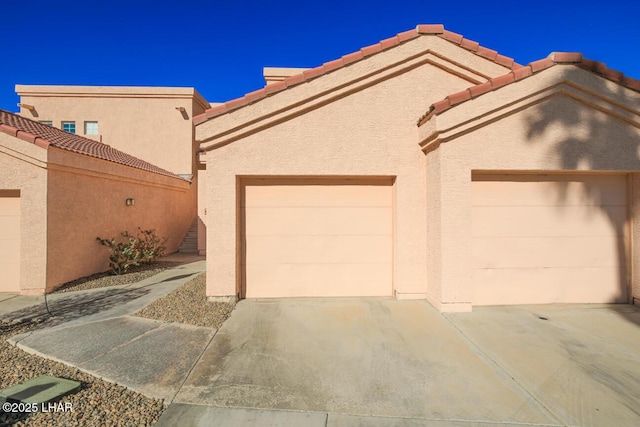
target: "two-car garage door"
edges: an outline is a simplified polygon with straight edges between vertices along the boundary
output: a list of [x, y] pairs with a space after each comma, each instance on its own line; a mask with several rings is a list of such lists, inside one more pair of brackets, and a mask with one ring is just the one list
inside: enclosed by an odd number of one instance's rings
[[392, 292], [392, 215], [393, 191], [392, 180], [388, 178], [342, 179], [320, 178], [275, 178], [263, 179], [254, 178], [242, 180], [240, 206], [242, 230], [239, 257], [242, 261], [242, 293], [248, 298], [271, 297], [391, 296]]
[[472, 216], [474, 305], [505, 304], [528, 304], [561, 302], [584, 303], [627, 302], [626, 238], [627, 200], [626, 175], [496, 175], [480, 174], [474, 176], [472, 184]]

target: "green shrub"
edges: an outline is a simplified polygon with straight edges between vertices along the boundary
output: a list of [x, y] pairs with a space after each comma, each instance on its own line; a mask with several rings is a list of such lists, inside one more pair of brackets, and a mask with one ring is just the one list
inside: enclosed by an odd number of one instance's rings
[[98, 237], [96, 239], [100, 244], [109, 248], [110, 254], [109, 258], [111, 271], [117, 275], [126, 273], [131, 266], [138, 266], [142, 262], [151, 262], [164, 254], [167, 238], [162, 238], [158, 237], [153, 229], [145, 230], [138, 228], [138, 233], [134, 236], [127, 231], [120, 233], [124, 240], [116, 243], [116, 238], [106, 239]]

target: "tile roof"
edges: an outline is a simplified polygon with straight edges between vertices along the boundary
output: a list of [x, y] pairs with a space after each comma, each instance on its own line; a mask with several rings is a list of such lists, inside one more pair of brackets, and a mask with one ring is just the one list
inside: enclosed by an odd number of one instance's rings
[[150, 172], [172, 177], [179, 178], [177, 175], [137, 158], [115, 149], [108, 145], [74, 134], [69, 133], [61, 130], [0, 109], [0, 131], [31, 143], [43, 148], [50, 146], [100, 159], [109, 161]]
[[621, 72], [607, 68], [604, 63], [583, 58], [582, 53], [574, 52], [553, 52], [546, 58], [531, 63], [521, 68], [512, 70], [508, 74], [493, 78], [481, 84], [468, 88], [463, 91], [452, 94], [430, 106], [429, 111], [418, 120], [418, 126], [422, 125], [434, 115], [440, 114], [454, 106], [509, 84], [526, 78], [558, 64], [567, 64], [574, 65], [582, 69], [589, 71], [632, 90], [640, 92], [640, 81], [626, 76]]
[[306, 82], [380, 52], [423, 35], [433, 35], [453, 43], [480, 56], [512, 70], [523, 68], [511, 58], [501, 55], [496, 51], [480, 46], [478, 42], [466, 39], [461, 35], [444, 29], [443, 24], [424, 24], [416, 26], [416, 29], [403, 32], [370, 46], [364, 47], [358, 51], [345, 55], [338, 59], [325, 63], [319, 67], [313, 68], [287, 78], [279, 82], [268, 85], [258, 90], [208, 109], [203, 113], [194, 117], [193, 122], [197, 125], [210, 119], [255, 102], [277, 92], [282, 91], [290, 87]]

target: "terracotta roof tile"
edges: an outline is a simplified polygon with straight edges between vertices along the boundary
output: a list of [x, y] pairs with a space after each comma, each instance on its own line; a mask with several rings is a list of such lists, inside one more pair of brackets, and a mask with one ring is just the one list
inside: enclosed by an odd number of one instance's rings
[[474, 98], [492, 90], [491, 80], [486, 82], [482, 83], [472, 87], [468, 88], [470, 95]]
[[432, 107], [433, 111], [437, 112], [435, 113], [437, 114], [441, 112], [445, 111], [451, 107], [450, 101], [447, 99], [445, 99], [440, 101], [433, 104]]
[[515, 81], [515, 77], [514, 72], [513, 72], [508, 73], [508, 74], [490, 79], [491, 85], [493, 89], [497, 89], [498, 88], [506, 85]]
[[489, 49], [485, 47], [481, 46], [479, 46], [477, 52], [477, 54], [485, 58], [495, 61], [498, 55], [498, 52], [492, 49]]
[[357, 51], [350, 54], [344, 55], [342, 58], [344, 65], [347, 65], [357, 61], [363, 58], [364, 55], [363, 55], [361, 51]]
[[552, 52], [548, 57], [556, 63], [577, 63], [582, 62], [583, 58], [582, 53], [578, 52]]
[[531, 68], [533, 73], [535, 73], [552, 66], [555, 65], [555, 62], [549, 58], [545, 58], [535, 61], [534, 61], [529, 64], [528, 64]]
[[324, 74], [324, 66], [320, 66], [307, 70], [304, 71], [303, 74], [304, 75], [306, 80], [309, 80], [317, 77], [323, 74]]
[[[280, 81], [268, 85], [263, 88], [265, 95], [268, 95], [272, 93], [278, 92], [284, 89], [287, 87], [285, 82], [284, 81]], [[227, 102], [224, 104], [226, 106], [227, 110], [231, 110], [235, 108], [234, 107], [232, 103], [236, 100], [232, 100]]]
[[395, 36], [390, 38], [383, 40], [378, 43], [384, 51], [384, 49], [386, 49], [390, 48], [399, 44], [400, 43], [399, 38]]
[[441, 37], [446, 40], [450, 41], [454, 43], [459, 44], [462, 42], [463, 38], [464, 37], [460, 34], [446, 30], [442, 33]]
[[471, 99], [471, 94], [468, 89], [463, 90], [465, 91], [458, 92], [450, 95], [446, 97], [448, 99], [451, 106], [458, 104], [465, 101], [469, 99]]
[[440, 24], [421, 24], [417, 26], [416, 31], [419, 34], [442, 34], [445, 32], [444, 27], [444, 25]]
[[[207, 110], [193, 119], [194, 124], [200, 124], [210, 119], [257, 101], [285, 89], [290, 86], [307, 81], [349, 65], [371, 55], [378, 53], [402, 43], [424, 35], [439, 37], [505, 67], [515, 70], [523, 67], [519, 64], [515, 63], [513, 59], [499, 54], [494, 50], [482, 47], [477, 42], [466, 39], [461, 35], [444, 29], [443, 24], [423, 24], [418, 26], [413, 30], [409, 30], [370, 46], [363, 47], [359, 51], [346, 55], [339, 59], [328, 62], [320, 66], [303, 72], [301, 77], [294, 75], [285, 80], [286, 84], [279, 86], [272, 84], [244, 96], [246, 103], [233, 100]], [[289, 85], [289, 78], [294, 83]]]
[[531, 67], [527, 66], [526, 66], [519, 69], [513, 71], [514, 76], [514, 80], [517, 81], [530, 76], [533, 74]]
[[[244, 97], [250, 103], [262, 98], [265, 96], [264, 89], [260, 89], [246, 94]], [[304, 73], [300, 75], [304, 78]]]
[[[363, 55], [363, 57], [369, 56], [378, 53], [382, 51], [383, 49], [382, 45], [379, 43], [373, 45], [367, 46], [360, 49], [360, 51]], [[395, 38], [399, 40], [397, 37]]]
[[104, 144], [78, 135], [69, 133], [61, 130], [0, 109], [0, 132], [6, 133], [44, 148], [52, 146], [65, 150], [112, 162], [158, 174], [178, 178], [178, 176], [170, 172]]
[[[418, 126], [422, 125], [435, 114], [439, 114], [458, 104], [519, 80], [524, 79], [534, 74], [557, 64], [568, 64], [577, 66], [630, 89], [640, 92], [640, 81], [626, 76], [621, 72], [607, 68], [606, 64], [581, 57], [582, 53], [570, 52], [553, 52], [548, 57], [517, 68], [504, 75], [493, 78], [483, 83], [470, 87], [464, 91], [449, 95], [445, 99], [432, 104], [428, 111], [418, 121]], [[469, 93], [469, 98], [463, 100], [465, 91]]]
[[514, 59], [500, 54], [497, 54], [495, 60], [497, 63], [506, 67], [511, 68], [514, 64]]
[[409, 30], [397, 34], [398, 39], [401, 43], [415, 38], [420, 36], [420, 34], [415, 30]]
[[343, 58], [340, 58], [323, 64], [325, 73], [327, 73], [343, 67], [344, 63], [342, 59]]
[[478, 42], [463, 38], [460, 43], [459, 45], [464, 48], [471, 51], [476, 52], [480, 46]]

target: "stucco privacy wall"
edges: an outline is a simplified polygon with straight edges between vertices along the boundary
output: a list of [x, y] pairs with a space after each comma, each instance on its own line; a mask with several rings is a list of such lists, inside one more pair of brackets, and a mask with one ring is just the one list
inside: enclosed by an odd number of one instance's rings
[[20, 190], [21, 208], [21, 236], [20, 251], [20, 285], [23, 293], [28, 294], [40, 293], [45, 286], [46, 278], [46, 233], [47, 229], [46, 216], [47, 187], [46, 182], [46, 150], [1, 132], [0, 133], [0, 190]]
[[[96, 237], [110, 238], [119, 236], [122, 231], [136, 232], [138, 227], [145, 229], [155, 229], [157, 234], [168, 238], [167, 253], [175, 252], [196, 214], [195, 192], [191, 190], [191, 184], [184, 180], [141, 170], [55, 148], [49, 146], [47, 194], [48, 215], [47, 290], [73, 279], [108, 269], [108, 250], [96, 241]], [[125, 201], [128, 197], [135, 200], [135, 206], [126, 206]]]
[[[433, 138], [426, 147], [426, 153], [439, 168], [427, 168], [427, 180], [438, 179], [442, 181], [439, 190], [433, 192], [429, 202], [438, 208], [441, 220], [440, 235], [432, 244], [440, 249], [441, 258], [429, 259], [429, 272], [437, 271], [441, 279], [440, 295], [434, 295], [443, 310], [469, 309], [473, 299], [471, 275], [471, 201], [472, 171], [555, 172], [633, 173], [632, 185], [638, 181], [640, 136], [639, 94], [574, 66], [563, 65], [553, 67], [525, 79], [456, 106], [432, 118], [419, 129], [421, 142]], [[638, 239], [633, 239], [631, 271], [638, 271]], [[630, 202], [636, 211], [639, 202], [638, 191], [634, 188]], [[633, 216], [633, 234], [637, 236], [637, 216]], [[637, 296], [638, 279], [634, 277], [633, 290]]]
[[[332, 176], [343, 177], [386, 176], [395, 177], [394, 288], [398, 297], [424, 298], [427, 291], [426, 247], [427, 203], [425, 188], [425, 159], [416, 143], [415, 120], [433, 100], [482, 80], [487, 76], [503, 74], [506, 69], [436, 37], [426, 35], [267, 98], [248, 106], [212, 119], [196, 126], [196, 137], [207, 151], [207, 207], [210, 220], [207, 231], [207, 296], [231, 296], [236, 294], [240, 271], [238, 267], [237, 192], [238, 176]], [[455, 64], [472, 64], [476, 71], [466, 70]]]
[[[21, 107], [20, 115], [37, 121], [48, 120], [52, 121], [54, 127], [61, 128], [61, 121], [75, 121], [77, 134], [102, 142], [176, 174], [193, 174], [193, 138], [192, 117], [200, 113], [210, 106], [194, 88], [151, 87], [85, 86], [54, 86], [16, 85], [16, 91], [20, 97], [21, 104], [27, 104], [36, 108], [32, 110]], [[84, 121], [98, 121], [99, 135], [84, 135]]]

